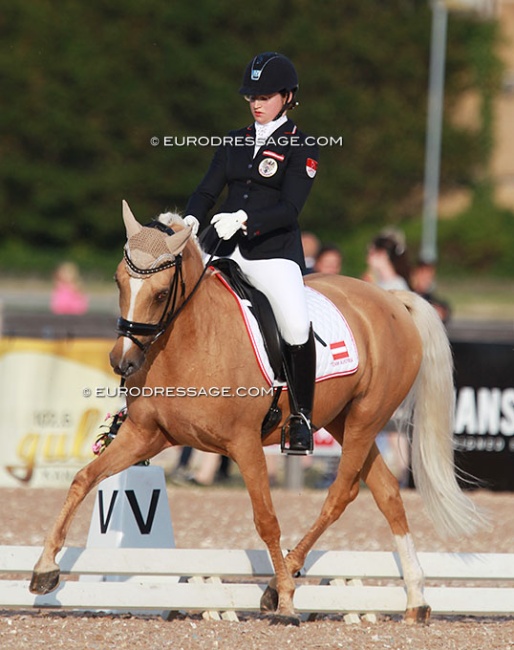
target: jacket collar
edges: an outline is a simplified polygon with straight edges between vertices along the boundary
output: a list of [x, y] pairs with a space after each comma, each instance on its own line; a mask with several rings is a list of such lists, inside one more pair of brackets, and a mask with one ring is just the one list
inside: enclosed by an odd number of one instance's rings
[[284, 136], [293, 135], [297, 132], [297, 128], [293, 121], [288, 117], [286, 120], [281, 122], [276, 128], [265, 135], [265, 142], [257, 141], [257, 137], [262, 138], [262, 135], [257, 134], [255, 123], [248, 126], [246, 130], [246, 136], [251, 140], [247, 146], [250, 157], [254, 157], [265, 146], [267, 141], [270, 137], [274, 139], [276, 144], [277, 139]]

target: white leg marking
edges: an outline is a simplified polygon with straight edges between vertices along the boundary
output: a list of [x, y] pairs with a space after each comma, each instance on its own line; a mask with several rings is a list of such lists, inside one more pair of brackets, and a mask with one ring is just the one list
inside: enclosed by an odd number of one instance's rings
[[[137, 295], [141, 288], [144, 281], [143, 279], [134, 278], [130, 278], [129, 282], [130, 290], [130, 301], [128, 313], [126, 318], [130, 321], [133, 319]], [[122, 355], [121, 360], [123, 360], [125, 355], [130, 349], [134, 343], [127, 337], [123, 337], [123, 344]]]
[[421, 606], [427, 604], [423, 594], [424, 577], [422, 569], [419, 563], [411, 535], [409, 533], [404, 536], [394, 535], [397, 547], [403, 572], [405, 586], [407, 591], [407, 609]]

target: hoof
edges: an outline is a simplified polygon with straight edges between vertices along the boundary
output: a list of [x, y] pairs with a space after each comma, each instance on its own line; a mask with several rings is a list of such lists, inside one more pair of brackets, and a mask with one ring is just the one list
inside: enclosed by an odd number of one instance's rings
[[278, 607], [278, 591], [272, 587], [268, 586], [262, 596], [260, 602], [260, 606], [261, 612], [275, 612]]
[[59, 583], [60, 572], [59, 568], [51, 571], [43, 573], [33, 573], [29, 588], [31, 593], [41, 595], [49, 593], [57, 587]]
[[293, 615], [286, 615], [274, 614], [271, 619], [271, 625], [281, 625], [285, 626], [292, 625], [298, 627], [300, 626], [300, 619], [297, 615], [291, 614]]
[[430, 617], [431, 613], [431, 609], [429, 605], [425, 605], [417, 607], [408, 609], [407, 608], [404, 619], [407, 624], [428, 624]]

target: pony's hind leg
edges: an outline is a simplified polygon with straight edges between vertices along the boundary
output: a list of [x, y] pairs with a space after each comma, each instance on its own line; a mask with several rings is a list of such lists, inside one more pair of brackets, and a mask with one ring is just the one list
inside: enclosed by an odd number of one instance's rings
[[372, 493], [378, 507], [387, 520], [395, 540], [401, 564], [404, 581], [407, 593], [407, 605], [405, 615], [406, 622], [412, 623], [416, 622], [425, 623], [429, 620], [431, 610], [424, 597], [423, 591], [424, 577], [409, 529], [406, 515], [397, 480], [389, 470], [375, 443], [369, 454], [362, 472], [362, 477]]
[[117, 436], [102, 454], [77, 473], [70, 487], [64, 504], [45, 541], [42, 553], [34, 568], [30, 585], [30, 592], [37, 594], [45, 594], [56, 588], [59, 584], [60, 570], [56, 560], [57, 554], [63, 547], [68, 530], [76, 510], [92, 488], [105, 478], [121, 471], [140, 461], [153, 456], [164, 447], [163, 440], [154, 435], [150, 443], [143, 435], [126, 437], [129, 430], [138, 431], [135, 426], [128, 420], [123, 423]]
[[[348, 505], [358, 496], [359, 488], [360, 474], [372, 442], [372, 436], [366, 432], [372, 427], [364, 428], [354, 423], [359, 420], [358, 415], [347, 418], [346, 413], [342, 413], [331, 424], [326, 427], [339, 442], [343, 442], [342, 455], [335, 480], [330, 487], [319, 516], [309, 530], [295, 547], [286, 557], [287, 566], [293, 575], [303, 567], [308, 553], [315, 543], [328, 528], [339, 519]], [[342, 432], [344, 428], [344, 441]]]

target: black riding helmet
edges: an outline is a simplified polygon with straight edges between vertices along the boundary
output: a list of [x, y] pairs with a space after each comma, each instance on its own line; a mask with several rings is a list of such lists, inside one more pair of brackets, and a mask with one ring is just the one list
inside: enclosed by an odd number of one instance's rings
[[295, 92], [298, 88], [298, 77], [294, 66], [288, 58], [276, 52], [264, 52], [254, 57], [247, 66], [243, 77], [242, 84], [239, 93], [243, 95], [269, 95], [277, 92], [288, 91]]
[[291, 61], [283, 55], [276, 52], [264, 52], [254, 57], [247, 66], [243, 78], [241, 87], [238, 92], [243, 95], [253, 96], [258, 95], [270, 95], [279, 92], [289, 92], [293, 93], [291, 100], [284, 108], [292, 108], [297, 104], [294, 100], [294, 96], [298, 88], [298, 78], [296, 70]]

